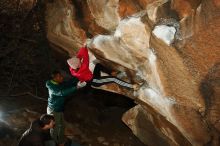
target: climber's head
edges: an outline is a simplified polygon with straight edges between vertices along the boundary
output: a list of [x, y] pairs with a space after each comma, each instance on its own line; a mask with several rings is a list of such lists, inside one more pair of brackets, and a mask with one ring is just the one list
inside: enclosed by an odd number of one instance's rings
[[69, 66], [73, 69], [77, 69], [80, 68], [81, 63], [79, 58], [75, 57], [73, 57], [69, 59], [68, 58], [67, 62]]

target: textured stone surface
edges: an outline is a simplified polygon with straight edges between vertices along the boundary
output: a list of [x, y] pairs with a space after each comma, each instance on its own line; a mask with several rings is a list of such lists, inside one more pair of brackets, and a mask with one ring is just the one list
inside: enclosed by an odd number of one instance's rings
[[95, 20], [97, 24], [108, 30], [114, 30], [120, 20], [118, 13], [117, 14], [118, 4], [119, 0], [106, 0], [98, 1], [98, 2], [95, 0], [89, 0], [88, 3], [88, 5], [92, 15], [94, 16], [94, 20]]
[[70, 54], [74, 54], [77, 48], [81, 46], [83, 42], [81, 41], [86, 39], [85, 33], [80, 27], [76, 20], [75, 22], [74, 19], [75, 16], [74, 13], [74, 9], [70, 2], [70, 1], [65, 0], [63, 1], [56, 1], [47, 4], [47, 17], [46, 19], [48, 23], [47, 24], [47, 32], [48, 38], [52, 43], [58, 47], [62, 48]]
[[[219, 121], [220, 117], [219, 102], [220, 89], [219, 72], [220, 52], [219, 48], [220, 14], [219, 8], [220, 4], [218, 0], [206, 0], [202, 1], [194, 0], [158, 0], [154, 1], [148, 0], [124, 0], [120, 1], [116, 0], [108, 0], [100, 1], [90, 0], [81, 2], [77, 1], [71, 3], [65, 0], [60, 1], [55, 0], [55, 2], [48, 5], [48, 17], [46, 18], [48, 26], [48, 38], [51, 43], [67, 51], [71, 55], [76, 51], [75, 47], [80, 47], [86, 38], [92, 38], [90, 46], [90, 52], [106, 66], [114, 70], [125, 72], [125, 76], [122, 79], [132, 83], [139, 83], [144, 81], [146, 83], [136, 92], [130, 91], [121, 88], [116, 85], [109, 85], [101, 87], [103, 89], [123, 94], [135, 100], [138, 105], [129, 111], [124, 115], [123, 120], [132, 130], [134, 134], [147, 145], [193, 145], [197, 146], [204, 145], [219, 145], [219, 132], [220, 126]], [[155, 26], [161, 24], [175, 27], [176, 31], [174, 42], [168, 45], [151, 33]], [[71, 15], [65, 15], [68, 9]]]
[[[157, 146], [179, 145], [183, 145], [186, 146], [191, 145], [189, 141], [183, 137], [183, 136], [174, 125], [170, 124], [170, 122], [164, 117], [159, 114], [154, 110], [152, 108], [145, 104], [141, 105], [138, 105], [127, 112], [124, 115], [122, 120], [132, 129], [134, 134], [139, 137], [142, 141], [147, 141], [148, 145]], [[170, 135], [169, 136], [169, 137], [166, 136]]]

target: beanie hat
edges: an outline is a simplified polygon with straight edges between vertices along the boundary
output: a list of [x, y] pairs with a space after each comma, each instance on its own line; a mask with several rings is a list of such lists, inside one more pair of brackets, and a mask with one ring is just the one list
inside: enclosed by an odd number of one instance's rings
[[67, 62], [69, 66], [73, 69], [77, 69], [79, 67], [80, 63], [80, 59], [76, 57], [73, 57], [69, 59], [68, 58]]

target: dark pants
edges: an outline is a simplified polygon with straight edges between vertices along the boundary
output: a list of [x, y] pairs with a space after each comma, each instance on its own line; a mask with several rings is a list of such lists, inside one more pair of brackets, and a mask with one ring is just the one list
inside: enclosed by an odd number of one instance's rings
[[119, 79], [117, 77], [111, 76], [101, 76], [101, 73], [102, 71], [108, 74], [111, 74], [111, 70], [110, 70], [106, 68], [102, 65], [100, 64], [96, 64], [95, 69], [94, 67], [93, 78], [90, 82], [87, 83], [90, 85], [97, 87], [104, 85], [104, 84], [115, 83], [123, 87], [130, 88], [134, 87], [132, 85], [132, 84], [129, 83]]
[[63, 112], [56, 112], [51, 109], [48, 106], [47, 109], [47, 114], [50, 114], [54, 116], [55, 120], [55, 127], [51, 129], [50, 130], [51, 136], [55, 141], [57, 144], [61, 144], [64, 143], [64, 128], [65, 130], [64, 121], [64, 117]]

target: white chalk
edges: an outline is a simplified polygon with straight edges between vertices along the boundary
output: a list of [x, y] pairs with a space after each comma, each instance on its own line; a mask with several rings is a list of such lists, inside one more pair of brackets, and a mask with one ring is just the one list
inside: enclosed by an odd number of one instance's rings
[[171, 26], [163, 25], [159, 25], [155, 27], [153, 31], [154, 35], [156, 35], [156, 37], [161, 39], [162, 40], [167, 44], [169, 45], [173, 42], [176, 31], [175, 27]]

